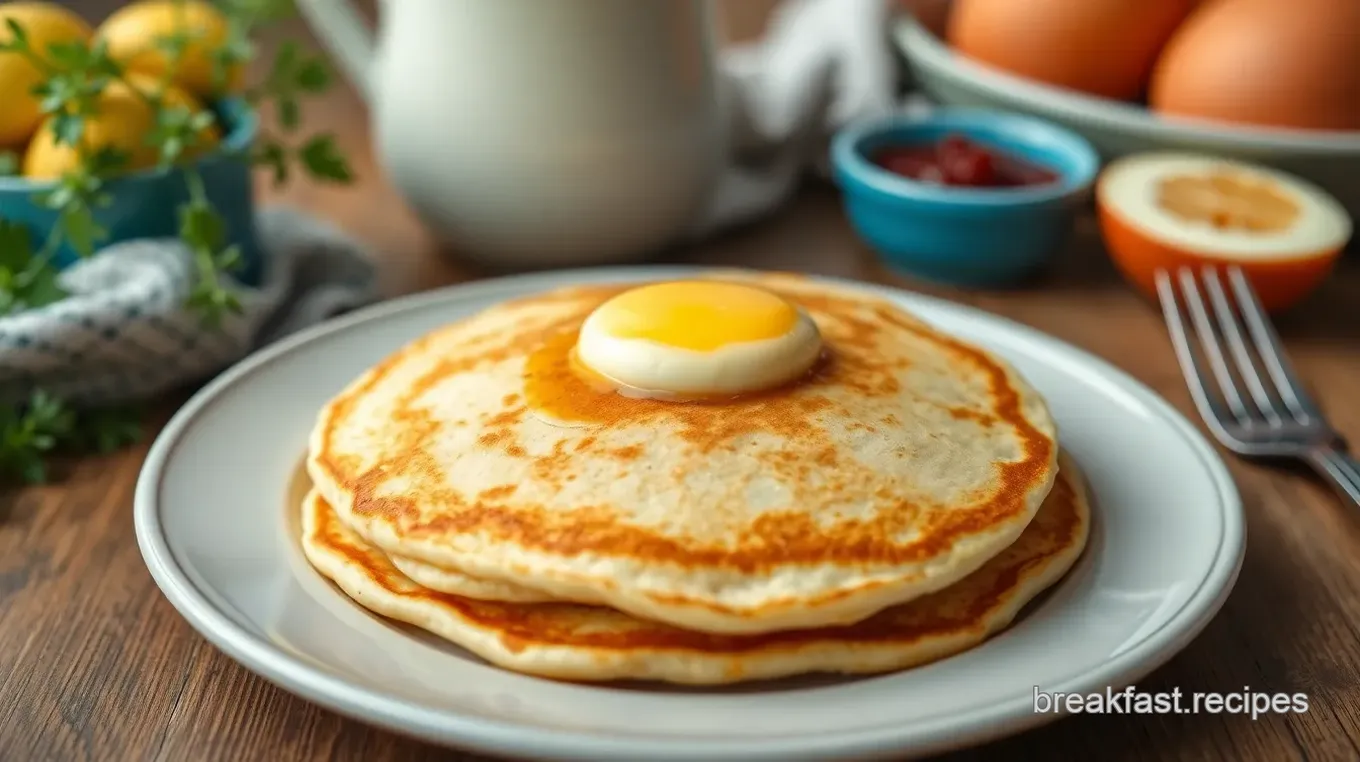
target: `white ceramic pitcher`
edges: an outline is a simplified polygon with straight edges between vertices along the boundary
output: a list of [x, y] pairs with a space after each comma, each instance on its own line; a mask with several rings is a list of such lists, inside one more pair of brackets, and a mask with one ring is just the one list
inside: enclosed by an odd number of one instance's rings
[[370, 103], [379, 158], [388, 176], [421, 217], [466, 256], [500, 267], [559, 266], [623, 261], [645, 255], [670, 242], [697, 216], [717, 185], [723, 153], [724, 123], [715, 60], [714, 17], [709, 0], [380, 0], [376, 36], [348, 0], [298, 0], [301, 10]]

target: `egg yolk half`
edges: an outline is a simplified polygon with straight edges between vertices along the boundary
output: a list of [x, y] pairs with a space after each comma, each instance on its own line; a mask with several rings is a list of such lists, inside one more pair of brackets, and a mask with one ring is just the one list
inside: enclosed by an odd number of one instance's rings
[[765, 388], [785, 382], [807, 370], [820, 354], [820, 335], [810, 317], [776, 293], [743, 284], [717, 281], [678, 281], [648, 285], [626, 291], [600, 305], [586, 320], [578, 340], [576, 358], [586, 368], [630, 389], [681, 394], [726, 394]]
[[655, 284], [624, 292], [602, 305], [597, 312], [600, 328], [618, 339], [642, 339], [672, 347], [702, 352], [715, 350], [726, 345], [777, 338], [790, 332], [798, 320], [798, 312], [792, 304], [771, 292], [738, 284], [715, 282], [685, 281]]

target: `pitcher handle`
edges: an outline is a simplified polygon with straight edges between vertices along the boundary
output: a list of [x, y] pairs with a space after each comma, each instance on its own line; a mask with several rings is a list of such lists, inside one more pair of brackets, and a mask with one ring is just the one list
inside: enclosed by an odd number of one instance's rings
[[298, 0], [297, 5], [324, 45], [338, 61], [365, 100], [370, 100], [372, 89], [372, 65], [375, 53], [374, 32], [349, 0]]

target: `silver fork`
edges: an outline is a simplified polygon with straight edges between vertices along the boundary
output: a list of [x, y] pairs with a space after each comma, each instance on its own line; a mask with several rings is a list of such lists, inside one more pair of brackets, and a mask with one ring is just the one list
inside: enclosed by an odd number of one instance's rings
[[[1184, 267], [1173, 273], [1161, 269], [1156, 275], [1157, 291], [1174, 349], [1194, 402], [1207, 427], [1226, 448], [1245, 457], [1302, 460], [1331, 482], [1338, 492], [1360, 506], [1360, 465], [1348, 454], [1345, 440], [1327, 421], [1305, 391], [1283, 351], [1279, 339], [1248, 280], [1239, 268], [1204, 267], [1199, 273]], [[1192, 328], [1210, 370], [1207, 374], [1191, 343]], [[1238, 383], [1246, 387], [1246, 400]], [[1232, 294], [1224, 288], [1225, 278]]]

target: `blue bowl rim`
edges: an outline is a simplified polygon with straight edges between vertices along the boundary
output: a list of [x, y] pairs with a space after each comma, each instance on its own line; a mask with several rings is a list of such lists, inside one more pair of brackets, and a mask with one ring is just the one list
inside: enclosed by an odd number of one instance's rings
[[[1041, 119], [999, 110], [961, 107], [936, 108], [926, 115], [896, 115], [883, 119], [853, 123], [841, 129], [833, 139], [831, 151], [833, 166], [840, 177], [890, 196], [908, 200], [959, 206], [1010, 207], [1051, 202], [1082, 193], [1092, 185], [1100, 168], [1100, 156], [1090, 142], [1071, 130]], [[1067, 154], [1073, 166], [1052, 168], [1059, 172], [1062, 181], [1052, 184], [1019, 188], [985, 189], [935, 185], [906, 178], [881, 168], [868, 159], [861, 150], [864, 142], [892, 133], [909, 133], [917, 128], [954, 128], [963, 134], [986, 139], [980, 132], [1003, 133], [1023, 144], [1036, 144], [1036, 136], [1042, 136], [1043, 142]]]
[[[244, 98], [229, 95], [214, 102], [212, 110], [221, 117], [226, 112], [231, 125], [225, 136], [212, 150], [201, 155], [194, 160], [193, 165], [200, 167], [227, 155], [246, 153], [254, 143], [259, 131], [259, 114]], [[34, 180], [18, 175], [0, 176], [0, 193], [25, 192], [32, 193], [47, 190], [56, 185], [56, 181], [44, 180]], [[176, 167], [162, 168], [154, 167], [132, 171], [109, 179], [110, 184], [149, 182], [163, 178], [175, 172]]]

